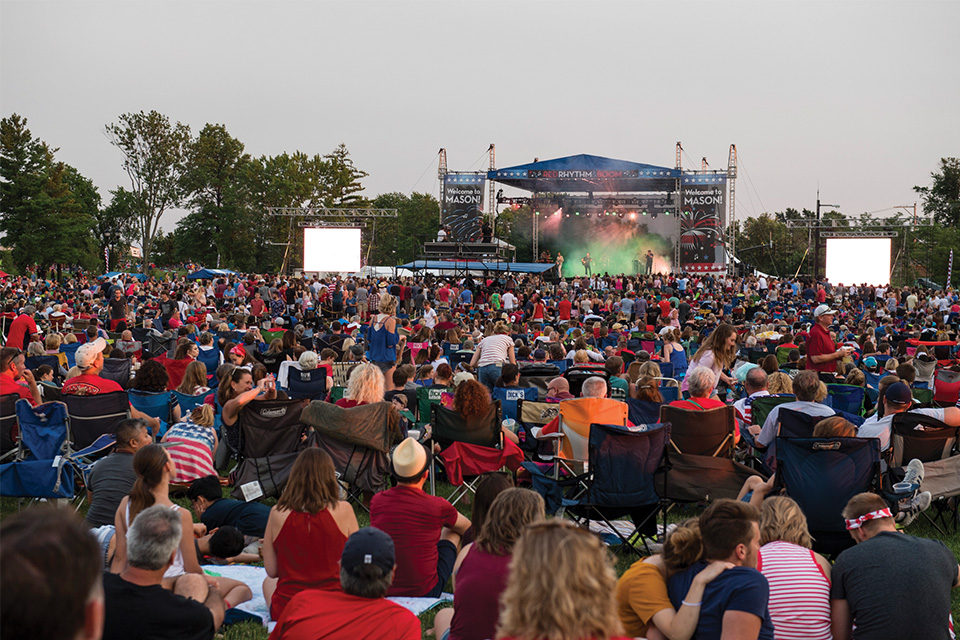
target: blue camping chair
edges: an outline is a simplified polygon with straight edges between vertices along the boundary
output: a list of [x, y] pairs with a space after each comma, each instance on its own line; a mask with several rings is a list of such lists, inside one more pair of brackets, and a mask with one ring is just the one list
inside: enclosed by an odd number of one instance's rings
[[206, 350], [200, 348], [197, 360], [205, 365], [208, 379], [216, 376], [216, 371], [220, 364], [220, 349], [216, 347], [212, 349]]
[[60, 345], [60, 352], [66, 354], [68, 365], [68, 369], [73, 367], [76, 365], [75, 356], [77, 350], [82, 346], [80, 342], [67, 344], [65, 343]]
[[836, 410], [859, 416], [863, 413], [863, 406], [866, 395], [865, 388], [856, 385], [838, 384], [827, 384], [828, 395], [825, 404]]
[[[670, 435], [670, 425], [657, 423], [646, 425], [641, 429], [595, 423], [590, 425], [588, 441], [589, 472], [580, 476], [558, 480], [547, 475], [534, 463], [523, 463], [524, 468], [530, 471], [534, 489], [544, 496], [548, 513], [564, 510], [578, 520], [599, 520], [606, 524], [608, 532], [604, 536], [610, 543], [625, 545], [641, 556], [632, 541], [640, 534], [646, 547], [646, 539], [656, 536], [656, 517], [662, 510], [663, 503], [655, 488], [655, 475], [663, 468]], [[631, 533], [625, 535], [613, 525], [611, 520], [629, 514], [635, 527]]]
[[162, 436], [168, 429], [172, 419], [173, 407], [177, 402], [170, 392], [148, 392], [136, 390], [128, 391], [130, 403], [138, 410], [152, 417], [159, 418], [161, 422], [160, 429], [156, 436]]
[[211, 389], [207, 392], [200, 395], [189, 395], [174, 391], [170, 392], [174, 401], [180, 408], [181, 412], [181, 416], [187, 416], [192, 412], [194, 408], [203, 404], [209, 396], [215, 393], [215, 389]]
[[66, 404], [70, 418], [70, 433], [72, 450], [76, 452], [90, 448], [105, 435], [110, 436], [116, 433], [117, 424], [130, 416], [130, 405], [127, 392], [122, 391], [92, 396], [64, 395], [61, 400]]
[[565, 359], [559, 360], [548, 360], [549, 364], [553, 364], [559, 368], [561, 374], [568, 369], [571, 362]]
[[660, 409], [662, 403], [627, 398], [625, 401], [628, 406], [628, 418], [631, 424], [637, 425], [646, 424], [654, 424], [659, 422]]
[[69, 420], [67, 406], [62, 402], [48, 402], [35, 407], [25, 400], [19, 400], [16, 404], [16, 413], [20, 431], [20, 440], [17, 458], [21, 460], [52, 460], [59, 455], [64, 455], [68, 452], [67, 443], [69, 433], [68, 428]]
[[501, 401], [503, 415], [503, 419], [510, 419], [517, 420], [518, 412], [518, 400], [534, 401], [538, 401], [538, 391], [535, 387], [517, 388], [509, 388], [495, 387], [492, 391], [492, 399]]
[[[661, 394], [664, 404], [669, 404], [669, 403], [680, 399], [680, 390], [679, 385], [674, 387], [663, 386], [659, 386], [658, 390]], [[659, 380], [663, 381], [665, 379], [661, 378]]]
[[846, 530], [841, 511], [854, 495], [879, 489], [881, 485], [879, 440], [874, 438], [777, 438], [777, 475], [774, 490], [781, 488], [797, 502], [806, 516], [810, 532], [814, 537], [814, 550], [833, 555], [854, 544]]
[[55, 380], [61, 385], [63, 381], [60, 372], [60, 358], [56, 355], [46, 355], [42, 356], [34, 356], [26, 357], [24, 362], [26, 369], [33, 371], [40, 366], [46, 365], [51, 367], [53, 371]]
[[674, 366], [672, 362], [659, 361], [658, 364], [663, 378], [674, 378]]
[[327, 393], [326, 385], [327, 371], [325, 368], [315, 369], [308, 371], [304, 371], [294, 368], [290, 368], [288, 375], [288, 394], [291, 399], [325, 400]]
[[18, 429], [18, 425], [16, 413], [16, 404], [19, 399], [19, 394], [14, 393], [0, 396], [0, 462], [17, 456], [18, 448], [18, 436], [16, 433]]

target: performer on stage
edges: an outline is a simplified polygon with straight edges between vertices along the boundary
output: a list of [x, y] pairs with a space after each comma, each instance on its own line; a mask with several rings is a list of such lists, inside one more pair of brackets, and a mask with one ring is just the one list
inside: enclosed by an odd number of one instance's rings
[[558, 273], [562, 275], [562, 271], [564, 260], [564, 258], [559, 250], [556, 258], [556, 262]]
[[587, 252], [584, 258], [580, 259], [585, 269], [585, 276], [592, 276], [591, 265], [592, 259], [589, 252]]
[[446, 225], [442, 225], [438, 231], [437, 235], [436, 242], [443, 242], [448, 239], [449, 229]]
[[653, 270], [654, 253], [651, 249], [647, 251], [645, 258], [646, 260], [646, 272], [645, 270], [646, 275], [651, 275]]
[[484, 218], [481, 228], [482, 243], [490, 243], [492, 240], [492, 229], [490, 223]]

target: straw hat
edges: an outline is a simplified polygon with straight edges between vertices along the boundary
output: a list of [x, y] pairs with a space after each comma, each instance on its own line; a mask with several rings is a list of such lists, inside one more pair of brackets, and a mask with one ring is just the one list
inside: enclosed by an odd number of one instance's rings
[[396, 447], [392, 455], [392, 463], [394, 474], [400, 482], [416, 480], [424, 472], [429, 464], [429, 457], [425, 448], [414, 438], [408, 437]]

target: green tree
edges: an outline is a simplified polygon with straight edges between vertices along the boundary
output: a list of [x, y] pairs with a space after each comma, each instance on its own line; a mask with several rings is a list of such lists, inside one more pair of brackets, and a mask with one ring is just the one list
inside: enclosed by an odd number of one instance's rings
[[913, 190], [922, 196], [924, 212], [933, 216], [936, 222], [945, 226], [960, 226], [960, 158], [955, 157], [941, 158], [939, 169], [931, 173], [932, 184], [925, 186], [915, 186]]
[[[55, 151], [29, 131], [26, 119], [14, 114], [0, 122], [0, 230], [13, 245], [12, 260], [21, 270], [35, 263], [43, 273], [53, 264], [79, 264], [90, 270], [98, 261], [92, 237], [93, 221], [92, 211], [96, 209], [99, 196], [92, 184], [74, 169], [54, 158]], [[70, 186], [77, 188], [76, 195]]]
[[117, 123], [106, 124], [106, 132], [109, 139], [123, 154], [123, 167], [129, 177], [131, 185], [130, 191], [140, 203], [134, 209], [136, 227], [141, 240], [143, 255], [143, 272], [147, 273], [153, 240], [156, 235], [161, 217], [167, 209], [178, 206], [183, 198], [182, 178], [186, 168], [187, 151], [190, 141], [190, 131], [188, 126], [180, 123], [171, 124], [168, 117], [155, 111], [147, 113], [142, 111], [120, 114]]
[[345, 144], [341, 143], [334, 151], [323, 158], [325, 164], [323, 168], [326, 174], [325, 187], [326, 197], [329, 201], [329, 206], [342, 207], [364, 207], [369, 202], [358, 194], [364, 190], [360, 180], [368, 176], [368, 173], [356, 168]]
[[234, 232], [245, 224], [245, 212], [243, 208], [243, 182], [239, 179], [251, 157], [244, 153], [244, 145], [228, 133], [224, 125], [207, 124], [188, 147], [186, 169], [182, 177], [182, 185], [186, 198], [186, 206], [193, 211], [178, 223], [178, 227], [182, 225], [184, 233], [177, 234], [176, 243], [182, 258], [207, 262], [222, 256], [224, 263], [238, 265], [252, 248], [246, 243], [237, 243]]
[[116, 265], [128, 251], [129, 245], [139, 238], [135, 222], [139, 217], [138, 209], [143, 205], [139, 197], [121, 186], [110, 192], [112, 196], [110, 204], [101, 208], [95, 213], [96, 235], [100, 243], [100, 254], [105, 249], [110, 249], [111, 253], [109, 264]]

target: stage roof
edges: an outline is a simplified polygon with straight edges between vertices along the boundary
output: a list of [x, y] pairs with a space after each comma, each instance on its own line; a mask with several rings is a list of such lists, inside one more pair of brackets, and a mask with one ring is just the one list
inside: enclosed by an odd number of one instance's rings
[[459, 270], [482, 271], [498, 271], [520, 273], [543, 273], [556, 266], [551, 263], [526, 263], [486, 261], [468, 261], [416, 260], [397, 267], [414, 270], [426, 269], [448, 271]]
[[652, 191], [671, 192], [676, 189], [676, 178], [680, 177], [681, 171], [670, 168], [583, 154], [488, 171], [487, 178], [502, 184], [533, 192], [647, 192]]

